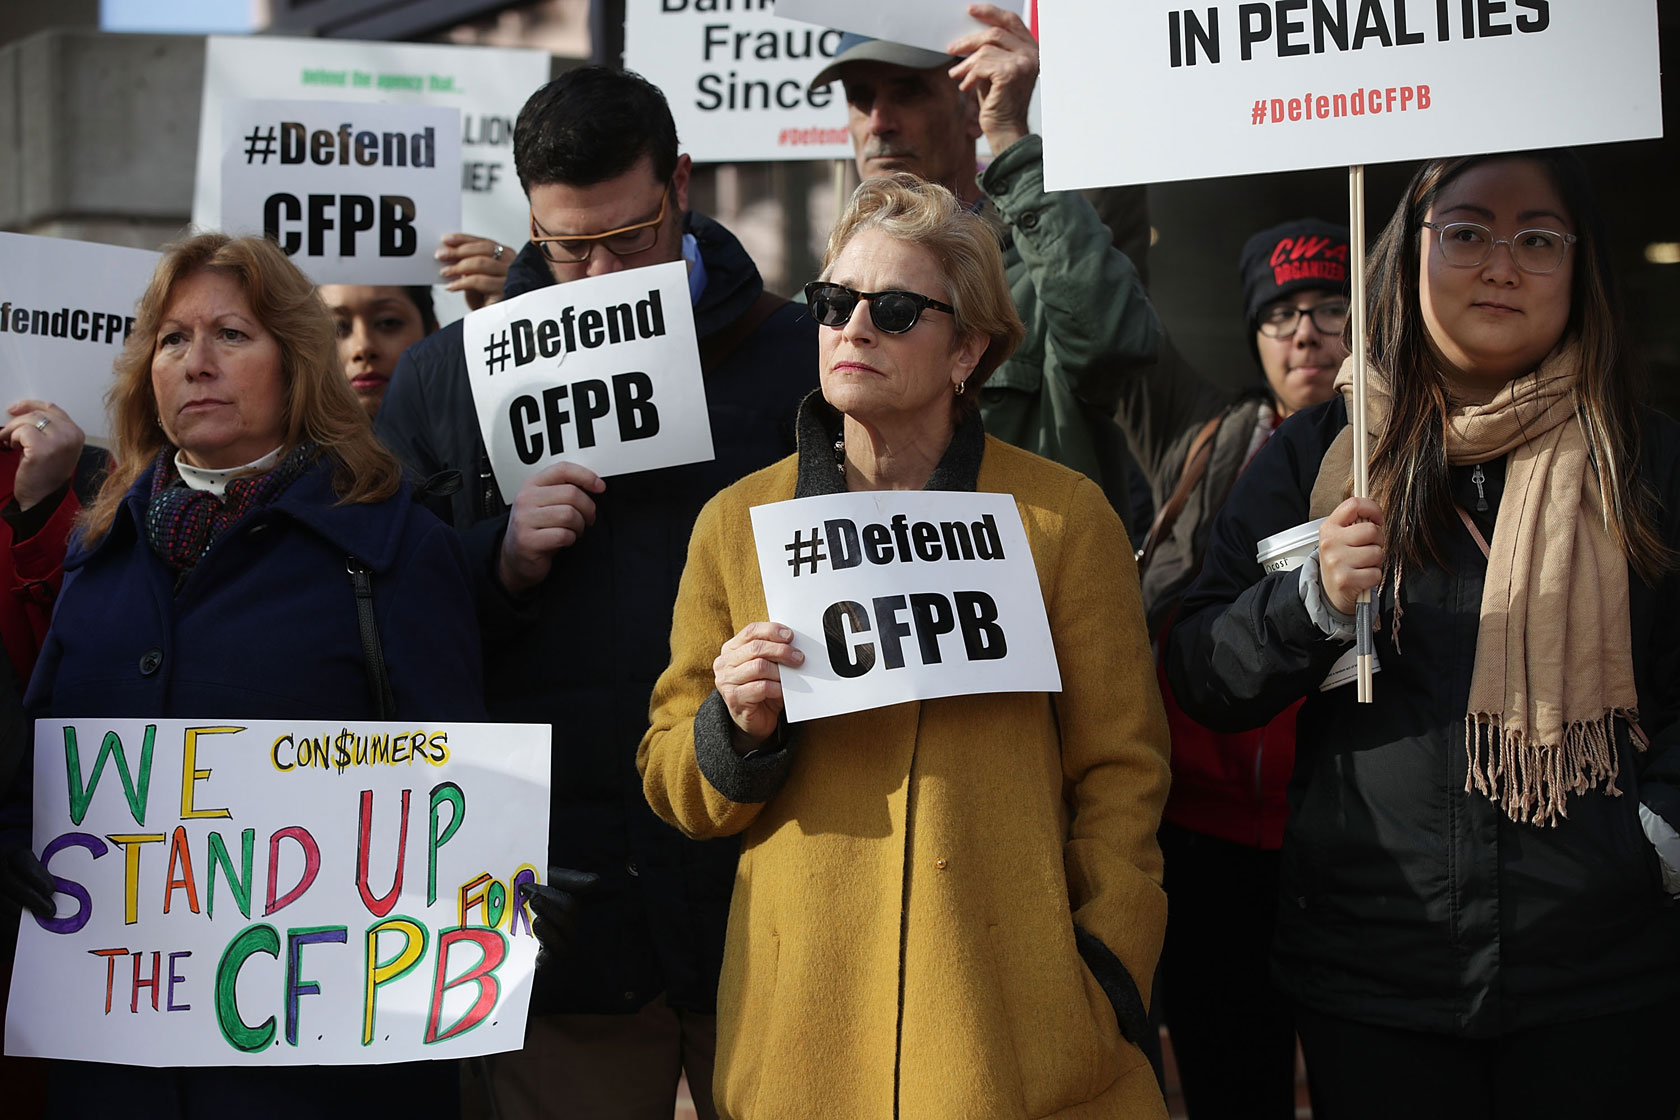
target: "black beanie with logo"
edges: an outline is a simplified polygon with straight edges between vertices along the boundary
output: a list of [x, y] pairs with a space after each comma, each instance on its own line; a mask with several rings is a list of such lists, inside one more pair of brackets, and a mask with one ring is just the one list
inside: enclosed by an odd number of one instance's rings
[[1245, 244], [1238, 265], [1243, 284], [1245, 319], [1249, 332], [1256, 331], [1261, 308], [1302, 289], [1322, 289], [1348, 296], [1351, 292], [1349, 272], [1349, 236], [1348, 227], [1310, 218], [1287, 222], [1254, 235]]

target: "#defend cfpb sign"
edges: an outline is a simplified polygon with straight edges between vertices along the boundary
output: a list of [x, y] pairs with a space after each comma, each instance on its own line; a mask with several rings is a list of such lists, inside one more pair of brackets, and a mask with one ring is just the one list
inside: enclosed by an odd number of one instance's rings
[[[1654, 0], [1260, 0], [1189, 3], [1179, 0], [1040, 0], [1046, 187], [1059, 190], [1652, 138], [1662, 134], [1657, 14]], [[1098, 119], [1118, 143], [1091, 144], [1091, 124]]]
[[562, 459], [606, 476], [711, 460], [714, 454], [685, 263], [678, 261], [553, 285], [491, 305], [465, 317], [462, 339], [481, 432], [502, 497], [511, 504], [525, 479]]
[[236, 233], [261, 233], [273, 239], [315, 283], [430, 284], [437, 278], [433, 249], [444, 234], [460, 228], [460, 115], [456, 109], [361, 102], [289, 101], [237, 101], [225, 107], [221, 197], [224, 228]]
[[750, 513], [769, 619], [793, 630], [793, 645], [806, 655], [802, 665], [780, 669], [786, 716], [795, 722], [921, 699], [991, 692], [1060, 692], [1061, 678], [1034, 560], [1015, 499], [1009, 494], [924, 491], [872, 491], [816, 496], [754, 507]]

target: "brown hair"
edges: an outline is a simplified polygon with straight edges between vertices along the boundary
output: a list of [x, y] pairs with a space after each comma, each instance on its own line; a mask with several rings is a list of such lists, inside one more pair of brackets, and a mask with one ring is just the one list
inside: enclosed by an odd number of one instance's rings
[[1445, 444], [1450, 385], [1430, 349], [1420, 305], [1421, 225], [1441, 191], [1469, 169], [1491, 161], [1521, 159], [1538, 163], [1552, 180], [1577, 228], [1568, 334], [1578, 340], [1581, 358], [1576, 407], [1602, 482], [1609, 525], [1636, 571], [1650, 583], [1675, 562], [1656, 530], [1655, 498], [1637, 474], [1642, 434], [1636, 401], [1642, 372], [1635, 357], [1621, 348], [1622, 330], [1604, 226], [1581, 161], [1568, 150], [1547, 150], [1433, 160], [1417, 170], [1373, 249], [1367, 269], [1368, 356], [1389, 377], [1393, 408], [1374, 444], [1370, 477], [1372, 495], [1385, 510], [1387, 555], [1409, 563], [1444, 562], [1441, 534], [1455, 523]]
[[1026, 333], [1010, 294], [997, 233], [981, 218], [968, 210], [947, 188], [904, 172], [863, 181], [829, 236], [821, 276], [826, 279], [834, 262], [854, 235], [865, 229], [878, 229], [896, 239], [915, 244], [931, 253], [950, 292], [958, 343], [982, 337], [990, 341], [967, 381], [965, 394], [954, 399], [960, 412], [978, 410], [978, 390], [1019, 344]]
[[115, 380], [106, 398], [111, 424], [114, 463], [93, 504], [82, 515], [80, 523], [86, 541], [97, 542], [107, 533], [127, 492], [170, 441], [161, 426], [151, 374], [158, 329], [177, 283], [204, 269], [218, 270], [238, 280], [258, 321], [275, 337], [280, 350], [285, 394], [283, 447], [292, 448], [307, 440], [319, 444], [333, 465], [334, 488], [343, 503], [380, 502], [397, 492], [401, 481], [401, 465], [374, 438], [367, 415], [345, 378], [338, 354], [334, 324], [311, 283], [272, 241], [258, 237], [233, 238], [221, 233], [205, 233], [168, 245], [138, 306], [135, 326], [114, 366]]

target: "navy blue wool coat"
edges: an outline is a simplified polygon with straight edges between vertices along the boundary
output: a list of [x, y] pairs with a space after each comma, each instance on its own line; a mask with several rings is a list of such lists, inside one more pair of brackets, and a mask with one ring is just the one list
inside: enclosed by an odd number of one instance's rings
[[[24, 704], [35, 718], [107, 717], [366, 720], [373, 714], [347, 557], [354, 554], [372, 574], [376, 617], [399, 719], [457, 723], [484, 720], [479, 637], [464, 557], [457, 536], [404, 490], [381, 503], [341, 505], [332, 489], [331, 467], [320, 460], [269, 506], [250, 511], [218, 539], [177, 591], [173, 573], [145, 539], [144, 519], [153, 479], [150, 470], [132, 487], [108, 534], [90, 549], [72, 545], [60, 600]], [[115, 1108], [134, 1118], [228, 1115], [263, 1118], [388, 1114], [444, 1119], [458, 1114], [455, 1062], [387, 1066], [149, 1069], [54, 1062], [51, 1091], [55, 1116], [104, 1116]]]

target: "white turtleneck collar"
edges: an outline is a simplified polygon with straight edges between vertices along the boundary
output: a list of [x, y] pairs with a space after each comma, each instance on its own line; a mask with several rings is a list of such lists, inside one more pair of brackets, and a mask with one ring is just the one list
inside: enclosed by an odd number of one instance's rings
[[219, 497], [223, 497], [228, 483], [234, 479], [248, 475], [263, 473], [276, 467], [283, 457], [284, 447], [277, 447], [275, 450], [247, 464], [228, 469], [209, 469], [193, 466], [184, 460], [183, 453], [178, 451], [175, 457], [175, 465], [185, 485], [195, 490], [208, 491]]

